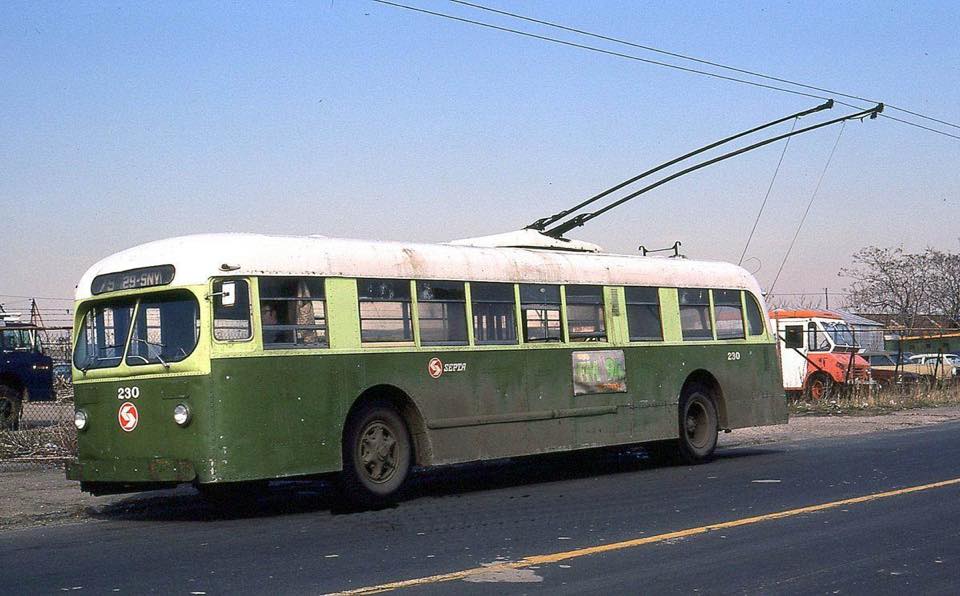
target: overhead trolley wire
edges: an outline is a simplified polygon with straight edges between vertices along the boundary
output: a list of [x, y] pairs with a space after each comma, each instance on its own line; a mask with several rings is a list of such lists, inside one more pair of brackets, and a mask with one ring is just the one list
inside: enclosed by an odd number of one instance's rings
[[[788, 136], [767, 190], [745, 245], [742, 253], [738, 261], [738, 265], [742, 265], [746, 253], [748, 249], [768, 200], [780, 169], [786, 152], [792, 138]], [[791, 133], [794, 129], [798, 119], [794, 119], [793, 123], [791, 127]]]
[[0, 294], [0, 298], [19, 298], [24, 299], [28, 302], [32, 299], [48, 300], [52, 300], [72, 302], [75, 300], [71, 298], [50, 297], [42, 296], [11, 295], [5, 294]]
[[370, 0], [377, 3], [416, 12], [491, 29], [548, 42], [641, 62], [724, 80], [746, 84], [754, 86], [816, 99], [827, 100], [828, 97], [770, 85], [677, 65], [587, 45], [536, 34], [466, 18], [399, 3], [388, 0]]
[[[626, 59], [723, 80], [810, 98], [829, 99], [825, 95], [820, 95], [720, 74], [623, 53], [528, 32], [418, 7], [388, 0], [370, 0], [373, 2], [410, 11], [455, 21], [547, 42]], [[784, 81], [792, 85], [815, 90], [819, 88], [749, 71], [724, 66], [717, 63], [716, 67], [777, 81]], [[883, 114], [880, 116], [959, 140], [960, 136], [949, 133]], [[898, 108], [910, 114], [959, 128], [957, 125]], [[863, 101], [869, 100], [848, 94], [836, 93], [841, 96]], [[714, 63], [696, 59], [702, 63], [714, 66]], [[677, 57], [693, 60], [693, 58], [677, 54]], [[863, 107], [849, 104], [842, 104], [859, 109]], [[615, 40], [619, 43], [631, 43]], [[604, 37], [595, 34], [599, 39]], [[672, 53], [661, 51], [667, 55]]]
[[826, 173], [833, 158], [845, 128], [846, 121], [843, 121], [838, 136], [832, 148], [816, 186], [799, 223], [797, 229], [774, 279], [767, 293], [772, 295], [775, 286], [790, 255], [814, 201], [820, 189]]
[[[557, 23], [502, 10], [463, 0], [448, 0], [449, 2], [546, 26], [594, 38], [669, 56], [726, 70], [795, 86], [836, 96], [844, 97], [869, 103], [880, 103], [876, 100], [840, 92], [788, 79], [762, 73], [659, 48], [563, 25]], [[960, 129], [959, 125], [886, 103], [886, 107], [941, 124], [955, 128]], [[848, 106], [860, 109], [862, 106]], [[934, 129], [926, 129], [935, 132], [941, 132]], [[886, 117], [896, 120], [890, 116]]]

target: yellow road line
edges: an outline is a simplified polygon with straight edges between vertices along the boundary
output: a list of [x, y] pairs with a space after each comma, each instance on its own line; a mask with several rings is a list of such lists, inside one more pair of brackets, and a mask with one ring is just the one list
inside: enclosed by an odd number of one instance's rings
[[743, 526], [856, 504], [939, 488], [960, 484], [960, 477], [947, 480], [809, 506], [734, 520], [624, 541], [543, 555], [528, 556], [518, 561], [495, 564], [447, 573], [358, 588], [336, 593], [342, 595], [371, 594], [403, 588], [447, 582], [499, 571], [520, 569], [535, 565], [549, 564], [570, 559], [626, 549], [659, 542], [702, 534], [713, 531]]

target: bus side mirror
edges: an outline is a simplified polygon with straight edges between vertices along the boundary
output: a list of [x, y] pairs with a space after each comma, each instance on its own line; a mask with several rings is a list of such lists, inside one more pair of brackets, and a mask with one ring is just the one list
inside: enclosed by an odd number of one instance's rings
[[235, 305], [236, 301], [236, 286], [235, 282], [223, 282], [220, 295], [221, 305], [225, 307], [231, 307]]
[[787, 326], [785, 329], [785, 335], [784, 339], [786, 348], [791, 349], [795, 349], [802, 348], [803, 344], [803, 326]]

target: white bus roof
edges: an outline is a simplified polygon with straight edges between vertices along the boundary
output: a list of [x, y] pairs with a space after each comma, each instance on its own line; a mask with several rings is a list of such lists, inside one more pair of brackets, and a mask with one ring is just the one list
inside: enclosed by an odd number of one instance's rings
[[734, 264], [661, 257], [620, 255], [543, 249], [469, 246], [449, 244], [424, 244], [329, 238], [317, 236], [284, 236], [234, 233], [183, 236], [151, 242], [122, 251], [102, 259], [85, 272], [77, 286], [76, 299], [81, 300], [91, 297], [91, 283], [97, 275], [159, 265], [173, 265], [176, 271], [172, 286], [203, 284], [212, 276], [276, 275], [517, 282], [745, 289], [760, 297], [760, 288], [750, 273]]

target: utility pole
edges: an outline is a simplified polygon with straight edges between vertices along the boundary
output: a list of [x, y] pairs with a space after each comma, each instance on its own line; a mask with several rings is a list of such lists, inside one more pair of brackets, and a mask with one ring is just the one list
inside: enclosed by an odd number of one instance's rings
[[49, 339], [42, 317], [42, 316], [35, 299], [31, 299], [31, 306], [30, 323], [39, 329], [44, 343], [48, 343]]
[[829, 304], [829, 295], [828, 288], [824, 288], [825, 304], [826, 311], [827, 309], [828, 311], [830, 307]]

